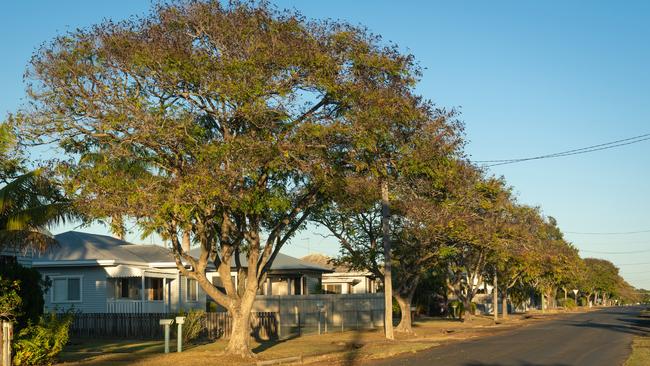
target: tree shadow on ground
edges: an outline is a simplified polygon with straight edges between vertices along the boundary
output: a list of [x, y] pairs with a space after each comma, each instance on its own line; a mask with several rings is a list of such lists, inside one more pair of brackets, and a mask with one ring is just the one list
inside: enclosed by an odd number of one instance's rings
[[273, 347], [283, 343], [299, 337], [299, 334], [293, 334], [285, 338], [280, 339], [278, 338], [274, 338], [266, 340], [256, 338], [256, 340], [259, 344], [258, 346], [253, 348], [252, 352], [256, 354], [263, 352]]
[[358, 329], [353, 332], [353, 336], [348, 346], [349, 350], [345, 356], [342, 364], [345, 366], [354, 366], [356, 363], [360, 355], [360, 350], [363, 345], [361, 342], [363, 337], [361, 330]]

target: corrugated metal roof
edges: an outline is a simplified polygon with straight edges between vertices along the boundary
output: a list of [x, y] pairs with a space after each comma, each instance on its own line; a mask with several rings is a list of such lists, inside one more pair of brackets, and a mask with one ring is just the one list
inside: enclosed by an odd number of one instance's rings
[[[305, 261], [279, 252], [271, 266], [272, 270], [280, 271], [283, 270], [310, 270], [326, 272], [332, 272], [331, 269], [323, 266]], [[243, 267], [247, 267], [248, 264], [246, 255], [240, 253], [240, 262]], [[200, 255], [200, 248], [195, 248], [189, 251], [191, 255], [196, 258]], [[231, 266], [235, 268], [235, 260], [234, 257], [231, 261]]]
[[[54, 235], [59, 244], [42, 253], [35, 255], [33, 262], [54, 261], [100, 261], [113, 260], [117, 263], [136, 263], [144, 265], [151, 263], [174, 263], [174, 257], [169, 249], [155, 245], [142, 245], [134, 244], [110, 236], [72, 231]], [[331, 272], [330, 269], [279, 253], [271, 266], [271, 270], [277, 271], [294, 270], [302, 270], [326, 272]], [[190, 251], [191, 256], [198, 257], [201, 249], [195, 248]], [[247, 265], [246, 255], [239, 255], [243, 266]], [[232, 266], [236, 265], [232, 259]]]

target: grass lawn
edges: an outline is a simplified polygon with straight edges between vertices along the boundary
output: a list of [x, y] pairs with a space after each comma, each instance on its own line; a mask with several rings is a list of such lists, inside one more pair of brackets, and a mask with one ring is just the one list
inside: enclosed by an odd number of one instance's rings
[[[632, 346], [632, 352], [629, 357], [624, 366], [643, 366], [650, 365], [650, 337], [646, 336], [638, 336], [634, 338]], [[646, 319], [650, 318], [650, 309], [642, 310], [639, 317]]]
[[[544, 319], [550, 315], [511, 315], [508, 321], [495, 325], [491, 317], [483, 316], [476, 316], [472, 322], [461, 322], [437, 318], [421, 319], [414, 324], [415, 334], [409, 335], [396, 333], [396, 341], [385, 341], [382, 331], [351, 331], [330, 333], [321, 335], [308, 335], [280, 341], [253, 342], [253, 351], [257, 356], [256, 361], [301, 356], [304, 363], [321, 363], [331, 365], [341, 363], [352, 365], [355, 361], [388, 357], [402, 353], [419, 351], [446, 343], [475, 337], [486, 336], [515, 327]], [[175, 342], [171, 342], [171, 354], [163, 354], [163, 341], [139, 341], [84, 339], [73, 339], [60, 356], [61, 364], [69, 366], [99, 366], [121, 364], [149, 366], [187, 366], [213, 364], [217, 359], [220, 365], [249, 365], [255, 363], [237, 357], [222, 355], [226, 344], [225, 340], [209, 343], [184, 346], [184, 353], [176, 353]]]
[[645, 366], [650, 365], [650, 337], [636, 337], [633, 342], [632, 347], [632, 352], [625, 364], [625, 366]]

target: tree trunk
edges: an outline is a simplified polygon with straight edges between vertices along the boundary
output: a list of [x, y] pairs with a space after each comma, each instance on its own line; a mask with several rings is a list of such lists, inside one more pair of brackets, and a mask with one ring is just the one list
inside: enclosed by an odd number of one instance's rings
[[384, 289], [385, 311], [384, 321], [385, 333], [385, 337], [390, 340], [394, 339], [393, 328], [392, 305], [392, 277], [391, 254], [390, 231], [390, 216], [389, 199], [388, 182], [384, 177], [381, 182], [382, 210], [382, 238], [384, 253]]
[[493, 281], [493, 297], [492, 301], [493, 305], [493, 312], [494, 322], [498, 322], [498, 281], [496, 272], [495, 270]]
[[463, 321], [472, 321], [473, 317], [472, 309], [472, 305], [471, 298], [470, 299], [468, 295], [467, 297], [463, 299], [464, 313], [461, 317]]
[[501, 297], [502, 295], [502, 317], [504, 320], [508, 318], [507, 296], [507, 292], [506, 290], [502, 290]]
[[226, 348], [226, 353], [238, 355], [246, 358], [250, 358], [254, 356], [251, 350], [250, 344], [251, 334], [251, 312], [255, 297], [255, 291], [251, 291], [247, 289], [247, 290], [243, 295], [238, 306], [231, 310], [230, 313], [232, 317], [232, 332]]
[[403, 333], [413, 334], [412, 325], [411, 308], [413, 293], [405, 296], [399, 293], [395, 293], [395, 297], [401, 311], [401, 317], [400, 322], [395, 329], [395, 331]]
[[189, 253], [191, 245], [191, 241], [190, 232], [188, 231], [184, 231], [182, 237], [181, 247], [182, 249], [185, 253]]
[[231, 312], [232, 318], [232, 330], [225, 353], [238, 355], [246, 358], [250, 358], [254, 356], [251, 351], [250, 342], [251, 335], [250, 320], [250, 309], [247, 311], [241, 310], [239, 311]]

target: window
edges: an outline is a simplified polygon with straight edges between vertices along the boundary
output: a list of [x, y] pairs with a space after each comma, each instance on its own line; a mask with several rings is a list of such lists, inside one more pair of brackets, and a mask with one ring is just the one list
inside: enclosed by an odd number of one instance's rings
[[163, 278], [145, 278], [146, 292], [146, 296], [147, 300], [152, 301], [159, 300], [163, 300]]
[[53, 303], [72, 302], [81, 302], [81, 277], [51, 277], [52, 283], [52, 291], [51, 298]]
[[141, 294], [140, 296], [141, 286], [141, 278], [116, 278], [115, 281], [115, 299], [132, 300], [141, 300]]
[[[225, 295], [226, 291], [220, 276], [218, 275], [214, 275], [210, 278], [212, 279], [212, 284], [219, 290], [223, 293], [224, 293]], [[231, 275], [231, 279], [233, 286], [237, 287], [236, 277]]]
[[342, 285], [340, 284], [326, 284], [324, 287], [324, 292], [327, 294], [341, 294], [342, 292]]
[[186, 283], [187, 285], [186, 293], [186, 297], [187, 301], [198, 301], [198, 284], [196, 280], [188, 278]]

